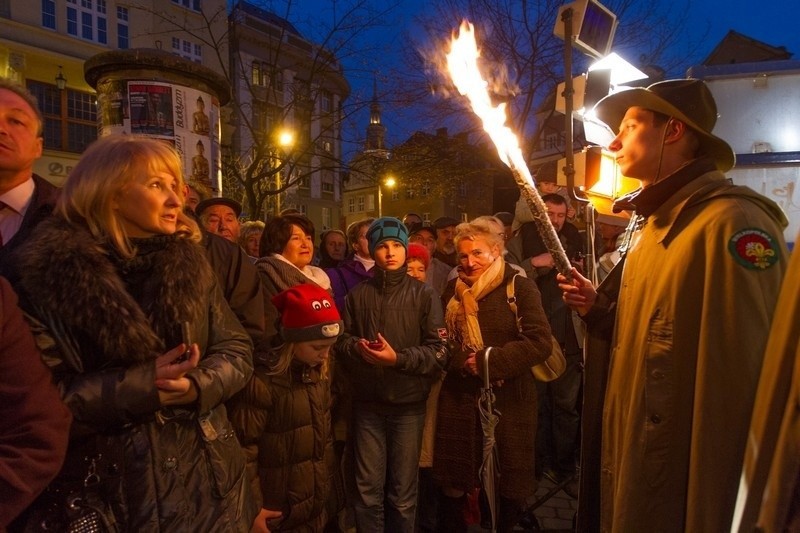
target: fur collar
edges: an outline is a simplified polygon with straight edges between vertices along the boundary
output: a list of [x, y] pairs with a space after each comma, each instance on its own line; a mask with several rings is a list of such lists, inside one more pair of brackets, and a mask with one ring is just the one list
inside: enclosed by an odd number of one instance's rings
[[31, 237], [18, 251], [18, 262], [22, 275], [20, 283], [22, 294], [32, 313], [52, 328], [55, 322], [62, 324], [82, 346], [86, 339], [98, 350], [102, 360], [141, 361], [162, 353], [180, 342], [180, 322], [185, 321], [195, 324], [204, 317], [208, 291], [213, 281], [213, 273], [200, 246], [180, 237], [155, 237], [162, 242], [142, 244], [141, 251], [129, 262], [115, 256], [108, 247], [94, 238], [85, 227], [68, 223], [60, 217], [52, 217], [39, 225]]

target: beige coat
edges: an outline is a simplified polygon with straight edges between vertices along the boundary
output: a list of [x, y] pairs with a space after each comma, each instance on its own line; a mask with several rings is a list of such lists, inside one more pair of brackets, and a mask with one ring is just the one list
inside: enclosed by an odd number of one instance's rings
[[[790, 516], [793, 495], [796, 500], [798, 493], [797, 483], [800, 478], [800, 268], [800, 254], [794, 252], [782, 288], [765, 354], [763, 368], [752, 418], [732, 531], [749, 532], [755, 531], [757, 526], [766, 532], [790, 530], [795, 531], [800, 524], [800, 516]], [[794, 501], [795, 510], [798, 502]]]
[[[717, 532], [730, 528], [746, 436], [772, 314], [788, 257], [782, 233], [786, 220], [778, 206], [747, 188], [730, 185], [723, 174], [715, 171], [704, 174], [682, 188], [644, 222], [627, 257], [622, 276], [603, 414], [601, 489], [601, 530]], [[768, 235], [766, 248], [752, 247], [757, 252], [771, 249], [773, 264], [764, 268], [741, 264], [750, 257], [731, 248], [733, 237], [744, 229], [756, 229]]]

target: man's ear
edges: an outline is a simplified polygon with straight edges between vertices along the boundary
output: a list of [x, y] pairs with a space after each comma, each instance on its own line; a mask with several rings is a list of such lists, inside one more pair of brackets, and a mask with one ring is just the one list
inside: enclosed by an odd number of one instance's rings
[[664, 142], [668, 144], [676, 142], [683, 138], [687, 130], [686, 124], [673, 118], [669, 118], [665, 125]]

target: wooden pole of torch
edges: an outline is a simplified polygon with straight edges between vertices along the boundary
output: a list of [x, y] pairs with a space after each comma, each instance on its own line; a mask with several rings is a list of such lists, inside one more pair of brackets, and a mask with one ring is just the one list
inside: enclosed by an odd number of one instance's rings
[[556, 231], [547, 214], [547, 208], [538, 192], [523, 176], [516, 167], [510, 165], [513, 177], [520, 189], [522, 195], [531, 210], [537, 229], [544, 243], [554, 260], [557, 271], [570, 280], [572, 279], [572, 266], [566, 254]]

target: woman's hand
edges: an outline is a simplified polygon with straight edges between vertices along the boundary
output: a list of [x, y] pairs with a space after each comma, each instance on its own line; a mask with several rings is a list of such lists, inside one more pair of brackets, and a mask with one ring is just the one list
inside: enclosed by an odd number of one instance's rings
[[254, 522], [251, 528], [251, 533], [269, 533], [270, 530], [267, 524], [268, 521], [282, 518], [282, 512], [262, 508], [260, 512], [254, 520]]
[[370, 364], [381, 366], [394, 366], [397, 361], [397, 354], [382, 334], [378, 333], [378, 341], [381, 343], [381, 347], [376, 349], [369, 347], [369, 341], [365, 339], [359, 339], [357, 346], [364, 361]]
[[558, 286], [563, 292], [562, 298], [569, 307], [575, 310], [582, 316], [587, 314], [596, 301], [597, 293], [590, 280], [581, 275], [577, 269], [573, 267], [572, 272], [572, 281], [570, 282], [561, 274], [557, 274]]
[[181, 358], [186, 352], [186, 344], [181, 344], [156, 358], [156, 374], [155, 384], [158, 390], [161, 405], [184, 405], [194, 402], [197, 398], [197, 391], [192, 381], [185, 377], [185, 374], [197, 366], [200, 358], [200, 352], [197, 344], [192, 344], [187, 358]]
[[472, 375], [478, 376], [478, 372], [476, 356], [476, 352], [470, 352], [463, 366], [463, 370]]

